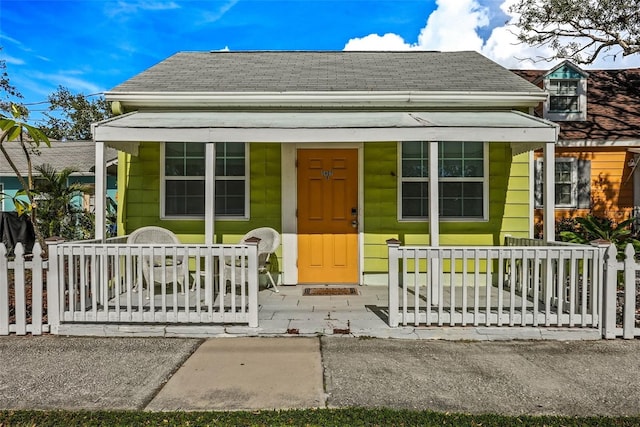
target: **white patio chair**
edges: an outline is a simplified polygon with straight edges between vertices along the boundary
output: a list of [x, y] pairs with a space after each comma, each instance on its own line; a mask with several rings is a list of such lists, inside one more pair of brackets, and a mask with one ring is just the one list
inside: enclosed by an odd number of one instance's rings
[[[148, 286], [153, 286], [150, 282], [151, 278], [151, 270], [153, 267], [153, 282], [158, 283], [165, 284], [174, 282], [174, 270], [176, 277], [176, 281], [181, 287], [181, 292], [185, 293], [184, 284], [189, 262], [185, 262], [184, 256], [179, 256], [173, 257], [171, 252], [168, 250], [166, 256], [161, 255], [161, 250], [156, 249], [152, 261], [149, 256], [142, 257], [142, 271], [144, 279]], [[127, 244], [138, 245], [150, 244], [171, 245], [180, 245], [181, 243], [174, 233], [164, 228], [155, 226], [146, 226], [135, 230], [127, 239]], [[138, 288], [141, 279], [139, 276], [136, 288]]]
[[[280, 236], [278, 232], [272, 228], [268, 227], [261, 227], [250, 231], [244, 235], [240, 241], [240, 244], [245, 244], [248, 238], [254, 237], [259, 238], [258, 247], [258, 273], [266, 275], [275, 292], [279, 292], [275, 282], [270, 271], [270, 256], [275, 253], [280, 244]], [[224, 274], [226, 278], [230, 280], [231, 276], [231, 272], [235, 267], [236, 286], [241, 278], [241, 268], [234, 266], [229, 261], [225, 266], [225, 270]]]

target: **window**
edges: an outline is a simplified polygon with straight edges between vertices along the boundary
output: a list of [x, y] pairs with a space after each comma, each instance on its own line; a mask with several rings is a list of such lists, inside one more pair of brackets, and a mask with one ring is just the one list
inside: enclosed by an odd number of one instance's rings
[[[555, 161], [555, 207], [560, 208], [571, 208], [588, 209], [590, 206], [590, 161], [572, 157], [557, 157]], [[543, 199], [544, 186], [543, 182], [544, 165], [542, 159], [536, 159], [535, 204], [536, 208], [542, 208], [544, 204]]]
[[579, 80], [567, 80], [551, 79], [549, 82], [549, 87], [548, 89], [550, 94], [549, 103], [549, 112], [560, 112], [564, 113], [580, 111], [579, 98], [579, 91], [578, 93], [579, 84]]
[[[485, 144], [481, 142], [464, 142], [438, 142], [439, 200], [439, 214], [445, 218], [485, 219]], [[400, 181], [400, 219], [426, 219], [428, 215], [429, 204], [428, 199], [428, 152], [429, 142], [423, 141], [407, 141], [400, 144], [400, 169], [402, 174]]]
[[4, 183], [0, 183], [0, 211], [4, 211], [5, 210], [4, 207], [5, 207], [4, 200], [5, 199], [4, 194]]
[[[207, 167], [205, 154], [206, 144], [196, 143], [164, 143], [163, 168], [163, 176], [164, 217], [202, 217], [205, 213], [205, 180]], [[246, 206], [247, 193], [246, 184], [247, 169], [246, 150], [244, 143], [216, 143], [215, 180], [215, 215], [222, 217], [245, 217], [247, 211]]]

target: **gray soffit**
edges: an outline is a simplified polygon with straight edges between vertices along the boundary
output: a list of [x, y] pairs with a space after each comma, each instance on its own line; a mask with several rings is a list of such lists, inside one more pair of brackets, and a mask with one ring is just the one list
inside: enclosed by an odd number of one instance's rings
[[212, 142], [236, 141], [243, 142], [345, 142], [424, 140], [446, 141], [475, 140], [495, 142], [556, 142], [558, 126], [550, 122], [515, 111], [477, 112], [314, 112], [292, 113], [286, 112], [249, 113], [245, 112], [178, 112], [146, 111], [124, 115], [94, 125], [94, 137], [95, 141], [112, 142], [167, 141]]

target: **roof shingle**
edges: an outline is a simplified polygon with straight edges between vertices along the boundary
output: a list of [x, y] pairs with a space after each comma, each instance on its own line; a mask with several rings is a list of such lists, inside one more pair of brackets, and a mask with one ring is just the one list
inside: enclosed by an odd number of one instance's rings
[[[630, 69], [608, 70], [587, 70], [589, 74], [587, 81], [587, 121], [558, 121], [560, 128], [559, 140], [585, 140], [620, 141], [634, 139], [640, 139], [640, 67]], [[544, 75], [546, 71], [536, 70], [514, 70], [514, 72], [530, 81], [534, 81]]]
[[180, 52], [166, 59], [114, 88], [110, 93], [143, 92], [159, 93], [164, 92], [277, 92], [354, 91], [496, 92], [539, 92], [538, 88], [476, 52], [432, 52], [426, 51], [392, 52], [312, 51], [246, 51], [242, 52]]

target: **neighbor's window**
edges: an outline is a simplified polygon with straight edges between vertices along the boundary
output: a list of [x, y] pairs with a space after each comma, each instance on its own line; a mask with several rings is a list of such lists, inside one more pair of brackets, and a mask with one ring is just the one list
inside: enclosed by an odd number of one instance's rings
[[[560, 208], [583, 208], [585, 209], [590, 207], [590, 161], [573, 157], [557, 157], [555, 160], [555, 173], [554, 177], [555, 183], [555, 207]], [[544, 164], [542, 159], [536, 159], [535, 204], [537, 208], [542, 208], [544, 204], [543, 199], [544, 188], [543, 179], [543, 172]]]
[[[198, 143], [164, 143], [164, 215], [170, 217], [202, 217], [205, 213], [205, 178], [207, 168], [205, 154], [206, 144]], [[215, 186], [215, 215], [223, 217], [244, 217], [246, 210], [246, 151], [244, 143], [216, 143]]]
[[578, 87], [580, 81], [576, 80], [567, 80], [551, 79], [549, 82], [549, 91], [550, 95], [549, 102], [549, 112], [575, 112], [580, 111]]
[[[473, 142], [460, 141], [456, 142], [438, 142], [439, 204], [439, 214], [444, 218], [483, 219], [485, 208], [485, 148], [483, 142]], [[401, 172], [400, 189], [400, 219], [426, 219], [428, 215], [428, 181], [428, 150], [429, 142], [423, 141], [406, 141], [401, 143], [400, 168]]]

